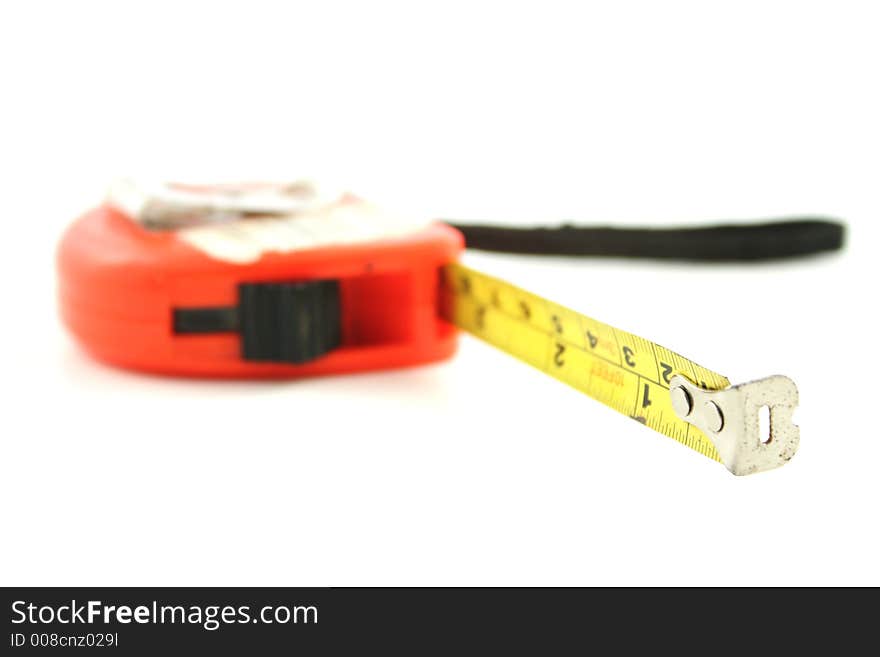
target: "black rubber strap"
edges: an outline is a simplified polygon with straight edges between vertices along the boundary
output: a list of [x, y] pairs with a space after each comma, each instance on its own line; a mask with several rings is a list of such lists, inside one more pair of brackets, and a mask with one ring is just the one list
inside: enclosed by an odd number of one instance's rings
[[836, 221], [814, 218], [806, 218], [751, 224], [728, 224], [704, 227], [687, 227], [662, 229], [643, 228], [582, 227], [567, 225], [552, 227], [524, 228], [447, 222], [464, 233], [467, 248], [489, 251], [523, 254], [577, 256], [607, 256], [698, 261], [757, 261], [796, 257], [841, 249], [844, 239], [844, 225]]

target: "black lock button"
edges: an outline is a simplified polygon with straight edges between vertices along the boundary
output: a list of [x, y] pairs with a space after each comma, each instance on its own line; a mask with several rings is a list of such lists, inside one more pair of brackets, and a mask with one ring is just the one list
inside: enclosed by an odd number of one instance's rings
[[175, 309], [173, 317], [175, 334], [197, 334], [227, 332], [240, 332], [242, 359], [250, 361], [301, 364], [314, 360], [339, 346], [341, 342], [341, 324], [339, 283], [336, 279], [298, 282], [244, 283], [238, 286], [239, 306]]

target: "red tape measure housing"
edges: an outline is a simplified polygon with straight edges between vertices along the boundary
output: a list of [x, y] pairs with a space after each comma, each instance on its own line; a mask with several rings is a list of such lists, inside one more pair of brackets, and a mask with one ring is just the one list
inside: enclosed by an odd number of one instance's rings
[[[60, 308], [63, 320], [77, 339], [95, 357], [118, 366], [156, 373], [214, 377], [285, 378], [399, 367], [444, 359], [455, 353], [456, 329], [438, 316], [439, 268], [457, 258], [463, 248], [462, 234], [445, 224], [432, 224], [409, 235], [368, 242], [285, 252], [264, 252], [256, 261], [242, 264], [215, 259], [180, 239], [174, 231], [149, 231], [110, 205], [101, 206], [78, 219], [63, 236], [58, 255]], [[268, 313], [266, 322], [280, 316], [292, 330], [280, 332], [278, 323], [247, 335], [252, 317], [242, 317], [242, 308], [260, 307]], [[306, 297], [327, 310], [323, 322], [300, 321], [296, 313]], [[333, 323], [327, 351], [314, 356], [314, 328]], [[195, 312], [196, 326], [175, 324], [175, 312]], [[338, 282], [313, 295], [308, 282]], [[198, 319], [204, 317], [218, 325], [200, 332]], [[248, 340], [260, 349], [247, 354], [244, 345]], [[284, 340], [298, 340], [303, 344], [287, 344]]]

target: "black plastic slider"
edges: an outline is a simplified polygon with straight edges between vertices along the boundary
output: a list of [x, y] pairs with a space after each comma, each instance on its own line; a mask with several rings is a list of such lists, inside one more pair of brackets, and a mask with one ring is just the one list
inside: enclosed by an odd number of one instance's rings
[[313, 360], [339, 346], [341, 339], [339, 284], [334, 280], [292, 283], [248, 283], [239, 285], [239, 306], [240, 330], [242, 337], [242, 356], [245, 360], [288, 363], [303, 363]]
[[205, 334], [229, 332], [240, 332], [242, 359], [250, 361], [301, 364], [314, 360], [339, 346], [341, 342], [341, 321], [339, 283], [335, 279], [298, 282], [243, 283], [238, 286], [238, 306], [231, 307], [176, 308], [173, 312], [173, 329], [176, 334]]

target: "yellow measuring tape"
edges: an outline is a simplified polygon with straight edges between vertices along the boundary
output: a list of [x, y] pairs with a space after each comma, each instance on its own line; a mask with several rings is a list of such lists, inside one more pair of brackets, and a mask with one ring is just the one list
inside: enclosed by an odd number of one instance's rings
[[[717, 461], [722, 461], [737, 474], [743, 474], [719, 453], [716, 443], [694, 424], [679, 417], [689, 412], [699, 418], [696, 405], [703, 391], [742, 392], [727, 387], [731, 384], [727, 378], [651, 341], [595, 320], [503, 281], [459, 264], [450, 264], [443, 269], [441, 286], [442, 312], [447, 319], [459, 327], [633, 419]], [[793, 400], [766, 398], [753, 394], [748, 408], [754, 407], [754, 419], [749, 412], [739, 419], [732, 407], [742, 401], [714, 399], [702, 402], [725, 408], [727, 429], [732, 432], [741, 419], [757, 432], [757, 407], [769, 404], [783, 421], [782, 413]], [[764, 463], [758, 467], [748, 466], [750, 472], [777, 466]], [[673, 388], [681, 397], [679, 409], [674, 408]]]

